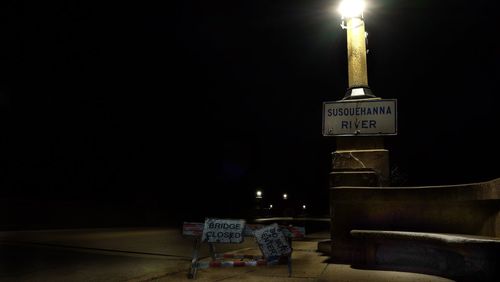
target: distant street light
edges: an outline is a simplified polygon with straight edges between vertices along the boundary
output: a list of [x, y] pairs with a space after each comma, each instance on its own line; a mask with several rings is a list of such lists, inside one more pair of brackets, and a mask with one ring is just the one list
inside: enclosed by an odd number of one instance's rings
[[285, 192], [283, 195], [283, 199], [286, 200], [287, 200], [288, 196]]
[[302, 209], [305, 210], [306, 209], [306, 205], [302, 205]]
[[257, 190], [256, 193], [256, 198], [261, 199], [262, 197], [262, 191], [261, 190]]
[[271, 203], [269, 206], [269, 209], [272, 209], [273, 207], [273, 205]]

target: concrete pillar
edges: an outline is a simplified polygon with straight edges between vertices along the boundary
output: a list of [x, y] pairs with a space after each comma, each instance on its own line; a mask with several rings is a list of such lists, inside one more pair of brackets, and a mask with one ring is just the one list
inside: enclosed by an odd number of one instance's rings
[[[330, 185], [333, 191], [338, 186], [377, 187], [388, 186], [390, 173], [389, 168], [389, 156], [388, 151], [384, 147], [384, 142], [383, 137], [352, 136], [342, 137], [336, 137], [336, 149], [332, 154], [332, 169], [330, 175]], [[368, 84], [366, 49], [366, 37], [365, 26], [362, 13], [346, 18], [346, 26], [343, 26], [347, 32], [348, 72], [348, 77], [349, 87], [344, 99], [379, 99], [372, 94]], [[337, 240], [337, 246], [342, 246], [341, 242], [347, 240], [349, 235], [336, 233], [333, 227], [337, 221], [349, 221], [351, 217], [355, 217], [358, 215], [350, 214], [342, 214], [342, 211], [336, 211], [334, 205], [333, 192], [330, 198], [330, 214], [332, 222], [331, 237], [331, 242], [318, 244], [318, 249], [324, 251], [328, 243], [330, 248], [334, 248]], [[330, 253], [333, 258], [333, 249], [330, 249]]]
[[389, 159], [389, 152], [384, 147], [383, 137], [336, 137], [336, 150], [332, 154], [332, 170], [330, 174], [330, 187], [345, 186], [388, 186], [390, 178]]

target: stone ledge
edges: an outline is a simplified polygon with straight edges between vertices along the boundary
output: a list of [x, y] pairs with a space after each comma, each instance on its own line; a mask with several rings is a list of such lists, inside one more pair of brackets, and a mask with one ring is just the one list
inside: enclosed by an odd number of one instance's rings
[[432, 233], [422, 232], [391, 231], [379, 230], [351, 230], [351, 235], [356, 238], [373, 239], [386, 239], [409, 240], [417, 240], [438, 242], [450, 244], [480, 244], [491, 243], [500, 245], [500, 238], [484, 236], [480, 236], [461, 234]]
[[458, 185], [434, 186], [408, 187], [360, 187], [340, 186], [331, 188], [333, 200], [338, 203], [342, 202], [369, 201], [389, 202], [390, 201], [410, 201], [414, 202], [421, 201], [444, 201], [448, 202], [455, 201], [500, 200], [500, 178], [486, 182]]
[[351, 230], [351, 234], [354, 238], [362, 240], [364, 259], [362, 264], [369, 266], [375, 266], [387, 269], [406, 268], [410, 271], [434, 274], [469, 281], [483, 281], [493, 277], [498, 277], [500, 270], [500, 238], [459, 234], [451, 234], [418, 232], [375, 230]]

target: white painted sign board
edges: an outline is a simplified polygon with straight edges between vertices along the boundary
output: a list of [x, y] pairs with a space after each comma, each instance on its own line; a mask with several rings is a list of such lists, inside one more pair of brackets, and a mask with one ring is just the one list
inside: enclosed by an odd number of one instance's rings
[[245, 225], [245, 220], [239, 219], [225, 219], [207, 218], [205, 221], [203, 230], [202, 239], [203, 242], [214, 243], [242, 243], [244, 237], [243, 232]]
[[397, 101], [394, 99], [383, 99], [363, 100], [354, 100], [327, 102], [323, 102], [323, 136], [361, 136], [384, 135], [397, 135]]
[[287, 240], [284, 235], [279, 228], [278, 224], [273, 224], [254, 231], [254, 235], [263, 255], [267, 258], [287, 255], [292, 252], [291, 248]]

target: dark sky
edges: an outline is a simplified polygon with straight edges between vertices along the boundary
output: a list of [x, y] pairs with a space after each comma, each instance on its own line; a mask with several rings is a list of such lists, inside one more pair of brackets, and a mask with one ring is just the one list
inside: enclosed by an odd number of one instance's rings
[[[86, 1], [52, 1], [46, 2], [3, 1], [0, 5], [0, 91], [1, 139], [0, 196], [105, 199], [116, 201], [126, 198], [163, 200], [168, 205], [183, 207], [211, 201], [215, 205], [231, 204], [251, 197], [258, 186], [269, 195], [278, 195], [283, 192], [325, 207], [330, 166], [330, 154], [335, 148], [335, 140], [321, 136], [322, 102], [342, 99], [347, 87], [346, 37], [338, 15], [330, 11], [339, 1], [272, 0], [225, 1], [167, 1], [163, 3]], [[498, 167], [500, 136], [499, 86], [500, 48], [497, 36], [500, 23], [496, 1], [418, 1], [370, 0], [365, 14], [370, 50], [368, 58], [369, 83], [376, 96], [398, 99], [398, 136], [386, 137], [392, 168], [397, 168], [405, 185], [453, 184], [488, 180], [500, 176]]]

